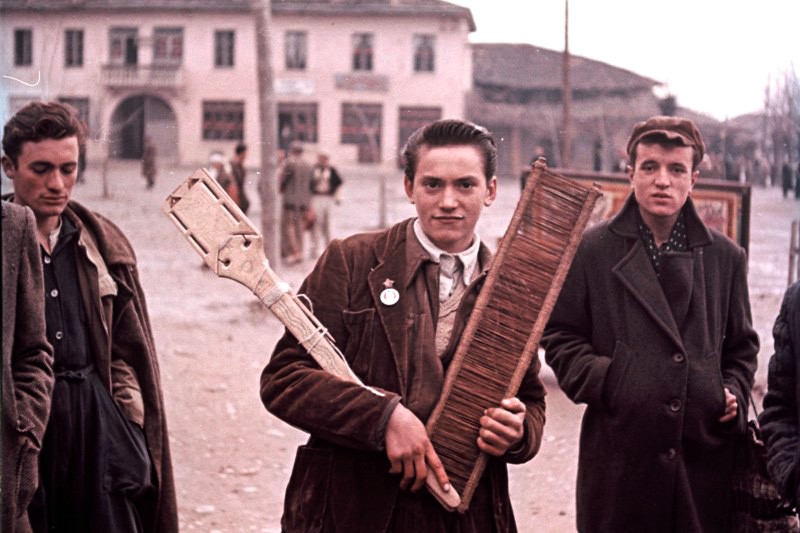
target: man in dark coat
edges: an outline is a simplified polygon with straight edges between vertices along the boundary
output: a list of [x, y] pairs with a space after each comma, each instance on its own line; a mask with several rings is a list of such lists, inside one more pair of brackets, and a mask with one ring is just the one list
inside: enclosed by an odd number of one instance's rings
[[9, 533], [31, 531], [26, 509], [38, 484], [38, 460], [50, 409], [53, 384], [53, 352], [45, 333], [44, 288], [34, 215], [30, 209], [2, 201], [2, 324], [2, 510], [1, 531]]
[[708, 532], [728, 530], [734, 437], [746, 429], [748, 399], [757, 362], [758, 339], [751, 323], [744, 250], [720, 233], [705, 227], [689, 198], [705, 148], [699, 132], [691, 121], [674, 117], [654, 117], [635, 126], [628, 143], [629, 177], [633, 191], [616, 217], [589, 229], [583, 238], [543, 337], [547, 360], [566, 394], [574, 401], [587, 404], [581, 432], [577, 486], [577, 526], [580, 531]]
[[539, 360], [530, 366], [517, 396], [485, 412], [477, 445], [490, 456], [487, 467], [466, 514], [448, 512], [422, 487], [430, 467], [443, 487], [448, 483], [446, 475], [423, 427], [441, 394], [446, 370], [489, 267], [491, 254], [473, 231], [483, 208], [492, 204], [496, 194], [496, 146], [487, 130], [461, 121], [441, 120], [419, 129], [409, 140], [406, 150], [405, 189], [419, 216], [385, 230], [332, 241], [299, 291], [309, 296], [315, 314], [333, 336], [356, 375], [381, 395], [324, 372], [288, 332], [279, 342], [261, 378], [261, 395], [266, 408], [283, 420], [310, 433], [309, 443], [299, 448], [285, 498], [282, 528], [286, 533], [316, 531], [357, 533], [402, 532], [515, 532], [516, 527], [508, 493], [506, 463], [522, 463], [532, 458], [539, 449], [544, 422], [544, 389], [538, 377]]
[[53, 345], [55, 380], [51, 412], [40, 457], [40, 486], [28, 510], [34, 531], [108, 532], [177, 532], [178, 525], [171, 464], [158, 365], [142, 288], [139, 282], [134, 253], [126, 237], [112, 222], [69, 199], [77, 174], [79, 152], [85, 141], [85, 130], [73, 108], [56, 102], [32, 102], [18, 111], [4, 126], [2, 167], [15, 186], [12, 202], [30, 207], [35, 214], [44, 275], [47, 340]]
[[247, 145], [243, 143], [238, 143], [235, 148], [234, 155], [230, 162], [231, 176], [238, 189], [237, 193], [238, 199], [237, 204], [244, 214], [247, 214], [250, 204], [249, 198], [246, 192], [246, 170], [244, 164], [248, 151]]
[[775, 350], [769, 362], [768, 381], [768, 391], [764, 399], [762, 412], [758, 418], [767, 450], [769, 472], [780, 488], [782, 495], [797, 505], [800, 500], [800, 375], [800, 304], [800, 280], [787, 289], [773, 329], [774, 345]]

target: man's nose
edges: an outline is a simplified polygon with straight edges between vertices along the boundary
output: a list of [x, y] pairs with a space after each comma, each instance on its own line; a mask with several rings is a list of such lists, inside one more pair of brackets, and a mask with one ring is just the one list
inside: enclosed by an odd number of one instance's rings
[[440, 200], [440, 206], [445, 209], [452, 209], [457, 207], [457, 197], [455, 192], [452, 187], [444, 187]]
[[668, 169], [662, 168], [657, 171], [655, 178], [655, 184], [658, 186], [665, 187], [669, 186], [671, 180]]
[[64, 188], [66, 181], [69, 176], [62, 173], [61, 169], [53, 169], [47, 176], [46, 185], [48, 189], [56, 190], [60, 190]]

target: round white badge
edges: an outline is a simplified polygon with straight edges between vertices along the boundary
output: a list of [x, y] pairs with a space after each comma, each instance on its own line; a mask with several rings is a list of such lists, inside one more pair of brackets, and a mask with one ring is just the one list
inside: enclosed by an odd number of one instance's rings
[[386, 288], [381, 292], [380, 296], [380, 300], [384, 305], [388, 306], [392, 306], [396, 304], [399, 300], [399, 293], [396, 289], [392, 288]]

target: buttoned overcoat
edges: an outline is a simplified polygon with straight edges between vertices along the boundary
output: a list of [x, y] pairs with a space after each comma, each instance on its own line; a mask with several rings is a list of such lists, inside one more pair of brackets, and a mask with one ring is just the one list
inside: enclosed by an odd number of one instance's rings
[[[573, 401], [587, 404], [582, 423], [577, 484], [577, 523], [579, 531], [724, 531], [728, 526], [734, 436], [744, 431], [759, 342], [751, 323], [744, 250], [720, 233], [704, 226], [690, 199], [684, 207], [688, 234], [688, 251], [663, 255], [660, 281], [637, 231], [638, 206], [632, 194], [618, 215], [589, 229], [584, 235], [542, 340], [548, 360], [563, 390]], [[719, 423], [725, 411], [725, 386], [737, 397], [738, 417], [730, 423]]]
[[44, 285], [34, 216], [30, 209], [2, 201], [2, 323], [2, 524], [0, 530], [11, 533], [31, 531], [26, 510], [38, 484], [38, 461], [50, 408], [53, 385], [53, 351], [45, 335]]
[[[312, 434], [308, 444], [299, 448], [286, 494], [282, 527], [285, 532], [384, 532], [389, 525], [399, 491], [399, 476], [388, 474], [389, 465], [384, 448], [386, 422], [398, 402], [402, 402], [424, 422], [435, 405], [443, 386], [444, 364], [434, 352], [434, 319], [420, 302], [419, 277], [427, 256], [415, 239], [411, 219], [382, 232], [356, 235], [343, 241], [333, 241], [301, 288], [313, 304], [313, 311], [334, 338], [352, 368], [364, 383], [384, 392], [383, 397], [321, 371], [290, 334], [282, 337], [262, 375], [261, 392], [264, 405], [281, 419]], [[486, 473], [490, 488], [494, 527], [497, 532], [512, 532], [516, 529], [508, 495], [506, 462], [519, 463], [531, 459], [539, 449], [544, 421], [544, 389], [538, 377], [539, 360], [530, 367], [517, 396], [527, 405], [524, 440], [519, 448], [499, 459], [490, 459]], [[485, 270], [470, 285], [458, 311], [447, 362], [458, 339], [486, 274]], [[380, 294], [390, 285], [400, 294], [396, 305], [382, 304]], [[489, 265], [490, 253], [482, 245], [479, 264]], [[415, 531], [430, 531], [420, 522]], [[412, 238], [417, 246], [408, 245]]]

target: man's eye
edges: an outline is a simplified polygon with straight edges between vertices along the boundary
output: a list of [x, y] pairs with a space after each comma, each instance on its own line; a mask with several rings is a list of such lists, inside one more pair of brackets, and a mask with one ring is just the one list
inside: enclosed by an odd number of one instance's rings
[[441, 183], [433, 181], [429, 181], [424, 184], [425, 187], [431, 189], [439, 188]]
[[71, 174], [76, 171], [76, 165], [71, 164], [61, 167], [61, 172], [66, 175]]
[[48, 173], [51, 169], [51, 167], [42, 165], [36, 165], [31, 167], [31, 169], [34, 173], [39, 174], [44, 174]]

